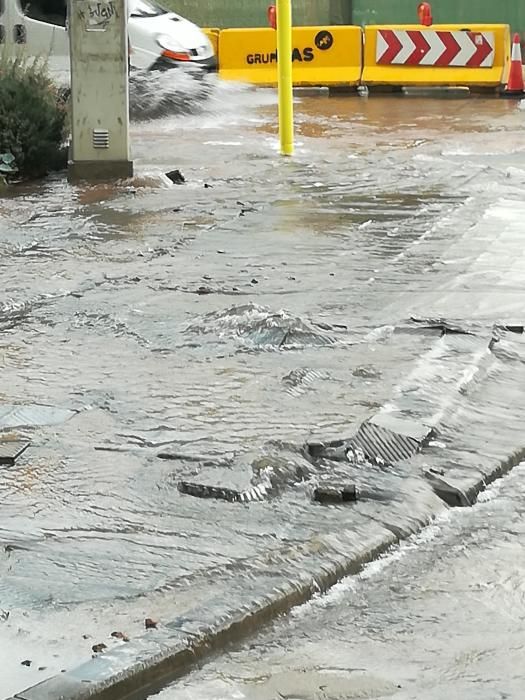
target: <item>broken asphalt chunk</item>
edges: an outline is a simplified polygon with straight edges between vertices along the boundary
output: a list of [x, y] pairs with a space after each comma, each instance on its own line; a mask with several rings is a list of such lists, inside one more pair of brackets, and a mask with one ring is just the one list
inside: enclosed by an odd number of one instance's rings
[[345, 440], [336, 440], [325, 443], [308, 443], [307, 449], [310, 456], [314, 459], [327, 459], [335, 461], [350, 461], [357, 464], [369, 462], [380, 465], [390, 465], [409, 458], [419, 452], [422, 447], [426, 446], [435, 433], [433, 429], [423, 424], [403, 418], [399, 418], [388, 412], [383, 412], [362, 423], [354, 436]]
[[511, 332], [517, 334], [521, 334], [525, 333], [525, 325], [518, 323], [504, 323], [500, 324], [495, 324], [495, 330], [501, 330]]
[[429, 481], [435, 494], [451, 507], [468, 507], [472, 505], [472, 502], [464, 491], [459, 488], [454, 486], [444, 478], [429, 470], [424, 473], [425, 478]]
[[351, 439], [343, 440], [342, 439], [325, 442], [316, 442], [308, 443], [306, 447], [309, 456], [313, 459], [328, 459], [334, 461], [346, 461], [347, 457], [348, 445]]
[[356, 502], [358, 497], [356, 486], [353, 484], [333, 484], [329, 483], [320, 485], [314, 488], [312, 495], [312, 500], [321, 503], [331, 503]]
[[376, 463], [393, 464], [409, 458], [418, 452], [422, 446], [425, 438], [429, 439], [431, 431], [429, 428], [423, 428], [413, 436], [402, 430], [404, 421], [394, 420], [392, 427], [385, 427], [394, 419], [388, 414], [379, 414], [361, 425], [356, 435], [352, 438], [350, 447], [361, 451], [367, 461]]
[[0, 429], [23, 427], [32, 427], [46, 425], [57, 425], [69, 419], [79, 412], [47, 405], [36, 404], [30, 405], [14, 404], [16, 405], [0, 405]]
[[273, 495], [274, 490], [269, 480], [263, 480], [254, 485], [249, 485], [245, 488], [239, 489], [193, 482], [180, 481], [177, 485], [179, 492], [199, 498], [208, 498], [226, 501], [232, 503], [236, 502], [243, 503], [262, 501]]
[[173, 170], [166, 173], [166, 176], [172, 183], [177, 184], [182, 184], [186, 182], [185, 178], [181, 172], [180, 170], [176, 169]]
[[474, 335], [473, 330], [470, 330], [457, 323], [441, 318], [427, 318], [411, 317], [410, 321], [415, 324], [424, 329], [433, 330], [437, 330], [441, 332], [441, 335], [452, 334], [457, 334]]
[[14, 465], [17, 458], [28, 448], [30, 444], [29, 442], [13, 441], [7, 441], [5, 442], [0, 442], [0, 465], [5, 465], [10, 466]]
[[129, 642], [129, 637], [123, 633], [119, 631], [113, 631], [110, 636], [114, 638], [119, 639], [125, 642]]
[[200, 498], [210, 498], [223, 500], [231, 502], [235, 502], [240, 501], [240, 492], [234, 489], [223, 487], [214, 486], [185, 481], [181, 481], [177, 484], [178, 492]]

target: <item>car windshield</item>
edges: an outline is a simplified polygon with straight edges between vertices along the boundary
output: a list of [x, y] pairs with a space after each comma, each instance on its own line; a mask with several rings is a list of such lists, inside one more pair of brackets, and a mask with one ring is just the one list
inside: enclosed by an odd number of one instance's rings
[[131, 10], [130, 17], [156, 17], [167, 13], [167, 10], [148, 0], [136, 0], [135, 2], [130, 2]]

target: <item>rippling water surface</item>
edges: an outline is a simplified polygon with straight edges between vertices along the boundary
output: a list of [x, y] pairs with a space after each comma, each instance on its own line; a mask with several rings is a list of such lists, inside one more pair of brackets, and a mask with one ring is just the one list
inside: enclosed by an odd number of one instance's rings
[[[117, 625], [138, 633], [144, 616], [173, 614], [191, 601], [191, 586], [213, 584], [213, 572], [242, 566], [255, 556], [339, 527], [340, 514], [319, 515], [299, 488], [288, 488], [286, 497], [247, 507], [180, 496], [177, 479], [195, 477], [204, 464], [221, 466], [220, 478], [249, 479], [253, 462], [268, 440], [294, 444], [350, 435], [361, 422], [392, 400], [399, 383], [434, 349], [435, 335], [412, 329], [410, 316], [452, 318], [461, 324], [472, 323], [489, 340], [493, 322], [523, 319], [522, 201], [525, 184], [524, 116], [507, 101], [297, 97], [297, 155], [288, 161], [277, 156], [275, 92], [214, 83], [176, 109], [167, 101], [171, 116], [133, 123], [132, 136], [136, 178], [125, 184], [70, 187], [61, 176], [18, 188], [0, 201], [0, 401], [4, 404], [47, 405], [69, 412], [61, 423], [8, 425], [4, 432], [32, 439], [31, 449], [16, 466], [0, 471], [0, 607], [11, 614], [0, 627], [8, 693], [40, 678], [35, 668], [20, 671], [19, 660], [30, 655], [49, 672], [90, 656], [91, 640]], [[163, 173], [178, 167], [186, 183], [172, 186]], [[159, 452], [177, 453], [178, 460], [159, 460]], [[423, 370], [417, 382], [440, 381]], [[518, 358], [514, 378], [519, 383], [522, 364]]]
[[340, 582], [330, 593], [296, 609], [289, 618], [279, 622], [248, 643], [224, 655], [157, 696], [161, 700], [271, 700], [282, 697], [307, 699], [390, 698], [397, 700], [443, 700], [485, 700], [522, 698], [525, 686], [522, 663], [525, 647], [524, 527], [525, 467], [523, 463], [509, 478], [490, 489], [472, 509], [451, 512], [377, 562], [368, 565], [360, 575]]

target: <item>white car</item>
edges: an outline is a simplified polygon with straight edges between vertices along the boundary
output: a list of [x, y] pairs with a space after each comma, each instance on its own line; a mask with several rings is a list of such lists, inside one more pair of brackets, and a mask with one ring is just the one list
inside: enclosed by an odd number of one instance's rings
[[128, 27], [131, 49], [130, 64], [136, 68], [163, 69], [178, 65], [187, 65], [196, 66], [209, 70], [216, 70], [217, 60], [212, 46], [209, 40], [199, 27], [173, 12], [169, 12], [150, 0], [129, 0], [129, 9], [130, 13]]
[[[128, 26], [131, 67], [143, 69], [164, 69], [180, 65], [191, 66], [209, 70], [216, 70], [217, 60], [212, 46], [208, 38], [195, 24], [149, 0], [128, 0], [129, 19]], [[25, 49], [28, 55], [48, 58], [52, 72], [61, 71], [68, 67], [69, 43], [67, 32], [67, 0], [0, 0], [0, 44], [5, 44], [8, 50]]]

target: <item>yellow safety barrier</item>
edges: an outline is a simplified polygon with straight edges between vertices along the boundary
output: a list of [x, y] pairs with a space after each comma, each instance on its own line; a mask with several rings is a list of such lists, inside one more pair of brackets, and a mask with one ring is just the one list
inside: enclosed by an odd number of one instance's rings
[[[362, 31], [360, 27], [350, 26], [327, 26], [325, 27], [294, 27], [292, 36], [293, 84], [299, 86], [356, 85], [360, 82], [362, 67]], [[222, 30], [219, 35], [219, 72], [220, 78], [262, 85], [277, 85], [277, 38], [275, 30], [268, 28], [232, 29]]]
[[497, 87], [505, 81], [510, 59], [511, 36], [509, 25], [435, 25], [429, 26], [415, 25], [365, 26], [364, 65], [362, 79], [364, 85]]
[[205, 28], [202, 30], [207, 37], [210, 41], [214, 50], [216, 56], [218, 56], [219, 46], [219, 42], [220, 28]]

